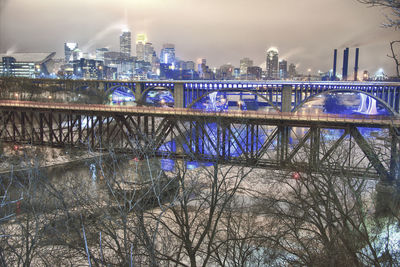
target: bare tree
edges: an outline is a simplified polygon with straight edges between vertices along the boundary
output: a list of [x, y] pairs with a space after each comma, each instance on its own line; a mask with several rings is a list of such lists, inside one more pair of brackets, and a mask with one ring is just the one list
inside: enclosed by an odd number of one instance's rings
[[[390, 43], [391, 53], [393, 54], [387, 56], [391, 58], [394, 60], [396, 67], [396, 72], [398, 77], [400, 77], [400, 67], [399, 54], [395, 51], [399, 50], [400, 40], [396, 41], [391, 41]], [[397, 47], [397, 50], [396, 49]]]
[[158, 248], [157, 255], [162, 262], [170, 262], [177, 266], [207, 266], [211, 261], [215, 261], [217, 257], [215, 254], [222, 237], [226, 241], [229, 221], [229, 214], [234, 216], [234, 212], [230, 211], [237, 195], [243, 189], [241, 185], [251, 172], [251, 168], [238, 168], [233, 166], [227, 167], [223, 167], [218, 164], [214, 164], [213, 166], [200, 168], [194, 171], [189, 171], [183, 166], [178, 166], [175, 177], [178, 183], [178, 187], [173, 201], [167, 206], [165, 206], [166, 213], [161, 218], [158, 212], [154, 213], [152, 219], [154, 224], [159, 224], [162, 235], [164, 240], [171, 240]]
[[268, 233], [265, 238], [275, 244], [274, 248], [284, 252], [281, 259], [289, 264], [305, 266], [397, 266], [400, 262], [400, 256], [398, 250], [391, 245], [391, 240], [399, 231], [397, 218], [390, 216], [382, 218], [375, 218], [376, 207], [375, 202], [376, 194], [375, 187], [377, 182], [365, 179], [362, 175], [355, 177], [342, 172], [336, 171], [348, 153], [345, 149], [341, 149], [329, 157], [328, 162], [318, 173], [314, 173], [310, 170], [304, 170], [294, 179], [291, 172], [283, 171], [270, 180], [271, 194], [260, 196], [260, 213], [273, 222], [263, 232]]
[[[386, 15], [387, 22], [383, 24], [384, 27], [393, 28], [397, 31], [400, 27], [400, 0], [356, 0], [359, 2], [374, 7], [380, 7], [385, 8], [390, 10], [390, 15]], [[397, 46], [400, 42], [400, 40], [390, 42], [391, 53], [388, 57], [393, 59], [395, 63], [396, 69], [397, 77], [400, 77], [400, 70], [398, 46]]]

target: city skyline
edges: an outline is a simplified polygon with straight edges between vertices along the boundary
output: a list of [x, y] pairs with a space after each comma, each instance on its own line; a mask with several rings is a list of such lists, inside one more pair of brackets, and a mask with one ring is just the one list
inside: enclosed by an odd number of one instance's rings
[[[255, 67], [265, 63], [265, 52], [271, 46], [277, 46], [280, 52], [279, 58], [298, 65], [299, 71], [304, 73], [310, 68], [314, 74], [319, 70], [326, 71], [332, 69], [333, 49], [337, 48], [340, 55], [345, 47], [350, 47], [349, 69], [353, 69], [354, 47], [360, 47], [360, 70], [366, 69], [373, 73], [382, 67], [389, 76], [395, 72], [392, 60], [386, 56], [389, 52], [389, 42], [396, 37], [393, 31], [380, 27], [385, 19], [382, 10], [369, 8], [354, 1], [337, 1], [329, 0], [322, 3], [311, 0], [298, 2], [290, 0], [283, 3], [276, 1], [264, 1], [254, 0], [249, 6], [240, 1], [229, 1], [221, 0], [212, 5], [210, 1], [147, 1], [115, 1], [114, 6], [103, 1], [69, 1], [68, 5], [61, 3], [50, 6], [47, 0], [38, 1], [33, 3], [23, 0], [3, 2], [0, 20], [0, 52], [38, 52], [57, 51], [57, 57], [63, 57], [63, 47], [65, 42], [77, 42], [84, 52], [95, 51], [96, 48], [107, 47], [114, 51], [119, 51], [119, 36], [123, 29], [128, 28], [134, 37], [139, 33], [146, 33], [158, 54], [165, 42], [175, 44], [177, 56], [182, 59], [195, 61], [199, 58], [206, 58], [210, 66], [217, 67], [229, 63], [238, 66], [241, 58], [247, 57], [254, 61]], [[263, 17], [260, 12], [264, 7], [268, 7]], [[17, 12], [22, 7], [31, 12]], [[326, 7], [330, 12], [323, 12], [321, 7]], [[322, 43], [316, 43], [315, 39], [319, 39]], [[340, 56], [337, 66], [341, 66]], [[301, 19], [302, 23], [293, 24]]]

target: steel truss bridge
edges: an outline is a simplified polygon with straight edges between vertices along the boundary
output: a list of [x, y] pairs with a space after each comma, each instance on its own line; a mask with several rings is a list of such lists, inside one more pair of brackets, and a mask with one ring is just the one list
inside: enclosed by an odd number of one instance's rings
[[[315, 116], [309, 115], [294, 115], [290, 113], [266, 113], [246, 111], [226, 112], [207, 112], [199, 110], [176, 108], [132, 107], [97, 105], [86, 105], [13, 101], [0, 101], [0, 139], [5, 142], [21, 144], [44, 145], [58, 147], [89, 147], [94, 150], [110, 150], [129, 153], [138, 157], [152, 156], [190, 160], [203, 161], [278, 169], [299, 170], [318, 170], [331, 163], [330, 170], [335, 163], [337, 172], [346, 172], [356, 177], [365, 176], [377, 178], [387, 182], [400, 181], [400, 138], [399, 134], [400, 117], [387, 117], [324, 115]], [[365, 129], [385, 136], [370, 138], [366, 137]]]
[[297, 110], [305, 103], [318, 95], [336, 92], [345, 92], [362, 93], [372, 98], [380, 103], [392, 113], [396, 115], [400, 115], [400, 83], [364, 82], [307, 82], [285, 81], [208, 81], [204, 80], [198, 81], [118, 81], [70, 80], [48, 79], [28, 79], [5, 77], [0, 77], [0, 92], [9, 90], [11, 88], [20, 88], [25, 91], [28, 87], [31, 90], [50, 88], [60, 91], [83, 92], [87, 91], [100, 93], [107, 96], [115, 90], [122, 89], [132, 93], [136, 102], [141, 103], [145, 102], [148, 93], [153, 90], [169, 90], [174, 98], [174, 107], [179, 108], [190, 108], [213, 92], [227, 92], [248, 93], [256, 95], [259, 99], [263, 99], [272, 107], [283, 112], [292, 112]]

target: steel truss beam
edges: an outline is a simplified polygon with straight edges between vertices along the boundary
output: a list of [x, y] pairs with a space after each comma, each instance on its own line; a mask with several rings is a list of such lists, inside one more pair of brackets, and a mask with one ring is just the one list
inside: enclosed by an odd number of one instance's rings
[[[355, 125], [340, 125], [330, 128], [316, 124], [297, 126], [296, 121], [290, 122], [253, 120], [221, 119], [210, 117], [183, 117], [158, 114], [124, 114], [117, 112], [64, 112], [66, 113], [26, 109], [3, 109], [0, 113], [0, 139], [4, 142], [61, 147], [89, 147], [93, 150], [110, 150], [132, 153], [140, 157], [153, 156], [176, 158], [183, 158], [188, 160], [209, 161], [231, 164], [238, 164], [278, 169], [309, 169], [317, 171], [328, 164], [345, 149], [350, 160], [343, 161], [337, 172], [345, 171], [355, 176], [366, 175], [378, 177], [387, 182], [399, 181], [400, 171], [400, 141], [399, 129], [387, 129], [390, 146], [386, 154], [377, 153]], [[327, 130], [341, 130], [341, 134], [335, 134], [334, 140], [326, 140], [325, 135]], [[293, 136], [295, 127], [306, 128], [301, 135]]]

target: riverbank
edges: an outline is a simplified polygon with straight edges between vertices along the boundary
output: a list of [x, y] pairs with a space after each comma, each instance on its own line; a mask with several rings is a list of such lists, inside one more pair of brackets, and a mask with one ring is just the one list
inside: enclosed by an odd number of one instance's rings
[[40, 147], [28, 145], [6, 145], [3, 150], [3, 152], [0, 157], [0, 175], [7, 174], [13, 172], [19, 172], [28, 171], [34, 169], [40, 169], [52, 167], [59, 167], [65, 165], [69, 165], [92, 160], [102, 156], [108, 156], [109, 152], [101, 152], [85, 151], [81, 149], [71, 148], [60, 148]]

